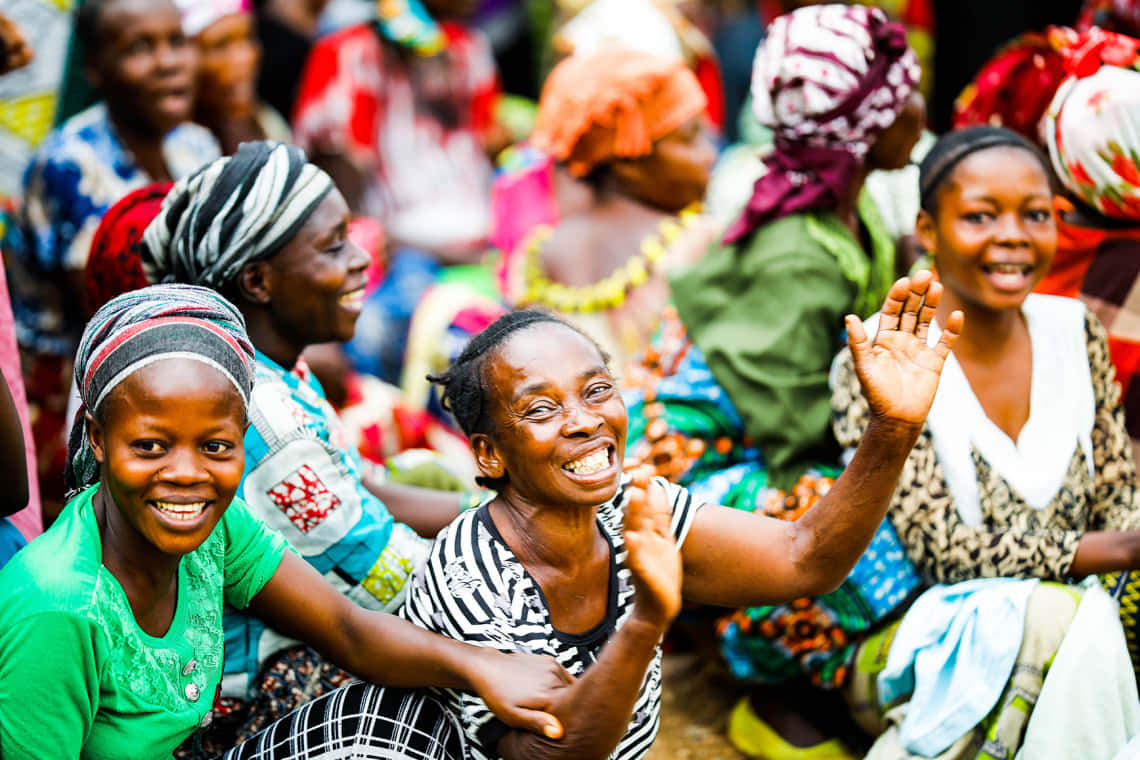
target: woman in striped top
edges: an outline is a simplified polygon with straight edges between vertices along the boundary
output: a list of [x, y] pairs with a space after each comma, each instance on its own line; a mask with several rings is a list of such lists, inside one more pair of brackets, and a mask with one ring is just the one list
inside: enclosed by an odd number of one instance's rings
[[566, 726], [563, 739], [553, 740], [503, 726], [472, 693], [444, 689], [443, 698], [461, 718], [476, 757], [640, 759], [650, 748], [657, 730], [661, 689], [659, 640], [685, 600], [733, 607], [771, 603], [829, 591], [842, 582], [880, 524], [901, 468], [929, 409], [943, 364], [962, 321], [957, 312], [937, 346], [926, 346], [927, 328], [942, 289], [926, 273], [894, 283], [873, 342], [856, 318], [848, 317], [852, 349], [873, 419], [850, 466], [820, 504], [794, 523], [698, 502], [684, 489], [641, 474], [621, 474], [628, 416], [604, 356], [590, 338], [548, 314], [531, 311], [509, 313], [475, 338], [447, 373], [432, 379], [444, 386], [444, 399], [469, 439], [484, 484], [499, 494], [479, 508], [462, 514], [437, 540], [426, 564], [416, 569], [403, 615], [427, 629], [480, 646], [553, 655], [577, 678], [549, 708]]

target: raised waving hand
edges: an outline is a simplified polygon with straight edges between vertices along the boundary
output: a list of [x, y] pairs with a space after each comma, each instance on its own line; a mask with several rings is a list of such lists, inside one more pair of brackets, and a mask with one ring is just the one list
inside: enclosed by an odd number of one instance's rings
[[928, 346], [929, 328], [942, 293], [942, 286], [933, 280], [933, 274], [925, 270], [910, 278], [901, 278], [894, 283], [883, 307], [876, 336], [870, 339], [859, 319], [851, 314], [846, 319], [850, 347], [855, 367], [872, 415], [886, 421], [921, 426], [932, 405], [943, 366], [962, 328], [963, 316], [960, 311], [952, 312], [935, 346]]

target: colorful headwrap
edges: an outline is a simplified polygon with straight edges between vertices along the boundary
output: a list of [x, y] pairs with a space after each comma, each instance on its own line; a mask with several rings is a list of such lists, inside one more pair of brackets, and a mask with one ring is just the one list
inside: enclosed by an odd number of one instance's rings
[[159, 360], [170, 358], [188, 358], [202, 362], [222, 372], [248, 403], [252, 387], [254, 352], [245, 330], [244, 320], [238, 310], [215, 291], [195, 286], [174, 284], [151, 286], [114, 298], [97, 311], [84, 330], [75, 360], [75, 378], [82, 404], [71, 429], [66, 477], [69, 494], [97, 482], [99, 468], [88, 441], [85, 413], [96, 414], [109, 393], [133, 373]]
[[921, 70], [901, 25], [890, 22], [881, 10], [862, 6], [822, 5], [804, 7], [774, 20], [755, 58], [752, 82], [753, 112], [759, 122], [774, 131], [774, 151], [764, 159], [767, 171], [755, 184], [753, 195], [739, 220], [731, 227], [725, 239], [729, 243], [741, 239], [761, 225], [792, 213], [837, 207], [876, 137], [896, 120], [917, 86]]
[[1041, 145], [1040, 122], [1057, 88], [1067, 75], [1063, 51], [1071, 42], [1075, 32], [1068, 28], [1052, 26], [1044, 32], [1028, 32], [1019, 36], [999, 50], [979, 71], [973, 82], [966, 87], [954, 102], [953, 129], [975, 126], [1006, 127]]
[[181, 13], [183, 32], [190, 37], [195, 37], [203, 30], [225, 17], [232, 15], [252, 13], [252, 6], [250, 0], [173, 0]]
[[330, 177], [307, 160], [299, 148], [269, 141], [242, 143], [234, 156], [220, 158], [175, 184], [163, 203], [162, 210], [144, 232], [141, 254], [146, 275], [153, 282], [187, 282], [217, 289], [232, 283], [244, 265], [270, 257], [294, 236], [334, 185]]
[[163, 200], [173, 185], [168, 182], [150, 184], [131, 192], [110, 207], [104, 215], [93, 237], [85, 271], [86, 284], [90, 310], [95, 311], [117, 295], [150, 285], [143, 267], [139, 249], [144, 231], [151, 221], [159, 214]]
[[543, 89], [532, 143], [565, 164], [573, 176], [584, 177], [599, 166], [617, 158], [634, 158], [649, 155], [653, 149], [653, 143], [703, 112], [707, 101], [696, 78], [680, 60], [671, 60], [624, 48], [612, 47], [587, 56], [572, 56], [562, 61], [550, 74]]
[[1045, 135], [1053, 168], [1065, 187], [1087, 204], [1111, 219], [1140, 220], [1140, 70], [1105, 66], [1088, 76], [1070, 78], [1062, 84], [1046, 114]]

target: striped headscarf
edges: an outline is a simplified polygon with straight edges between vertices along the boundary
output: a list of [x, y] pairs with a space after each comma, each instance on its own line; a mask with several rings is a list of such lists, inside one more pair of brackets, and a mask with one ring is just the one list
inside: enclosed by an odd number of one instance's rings
[[88, 411], [95, 414], [112, 390], [135, 372], [159, 360], [171, 358], [189, 358], [208, 364], [223, 373], [239, 392], [247, 406], [252, 388], [254, 351], [245, 330], [244, 319], [234, 306], [213, 290], [189, 285], [172, 284], [151, 286], [116, 297], [99, 309], [85, 327], [75, 360], [75, 379], [82, 402], [70, 433], [66, 478], [69, 496], [99, 480], [99, 468], [88, 440], [85, 415]]
[[142, 250], [143, 267], [151, 282], [186, 282], [221, 290], [234, 281], [244, 265], [268, 258], [290, 241], [334, 185], [329, 175], [307, 161], [303, 152], [295, 147], [267, 140], [241, 144], [235, 155], [215, 160], [194, 174], [176, 183], [164, 202], [160, 213], [144, 232]]
[[725, 242], [736, 242], [763, 224], [787, 215], [815, 209], [834, 209], [851, 184], [868, 151], [881, 132], [894, 122], [917, 87], [921, 72], [916, 55], [908, 46], [904, 27], [889, 21], [881, 9], [855, 5], [814, 5], [800, 8], [773, 21], [755, 59], [751, 87], [753, 112], [759, 122], [774, 131], [774, 151], [764, 159], [767, 170], [754, 187], [753, 195], [740, 219], [729, 230]]

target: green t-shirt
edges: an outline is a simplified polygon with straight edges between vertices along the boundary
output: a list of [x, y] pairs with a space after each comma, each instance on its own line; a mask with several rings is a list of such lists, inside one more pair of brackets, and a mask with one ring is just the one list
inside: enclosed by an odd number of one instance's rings
[[139, 629], [121, 585], [103, 565], [99, 532], [91, 502], [98, 486], [92, 486], [70, 502], [52, 527], [18, 554], [0, 572], [0, 755], [7, 760], [50, 757], [104, 759], [168, 757], [209, 715], [222, 672], [222, 603], [243, 609], [265, 585], [280, 563], [286, 544], [249, 513], [244, 502], [235, 498], [214, 531], [199, 548], [183, 557], [180, 564], [177, 607], [169, 632], [157, 639]]

